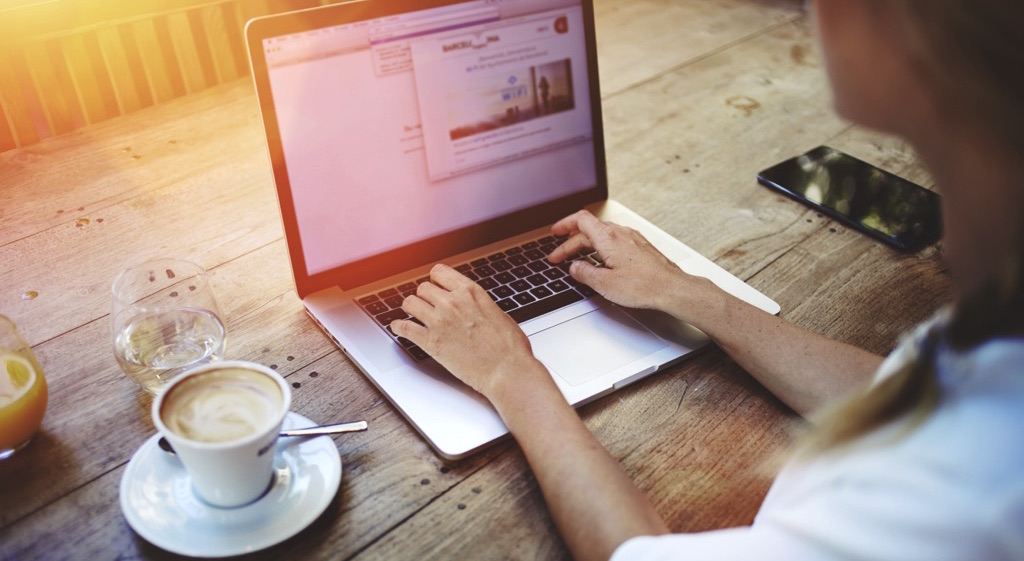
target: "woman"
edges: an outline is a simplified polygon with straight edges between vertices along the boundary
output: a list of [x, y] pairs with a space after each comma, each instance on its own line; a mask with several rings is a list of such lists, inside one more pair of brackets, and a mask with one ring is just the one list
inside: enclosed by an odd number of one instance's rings
[[[555, 263], [583, 248], [597, 249], [606, 267], [574, 262], [570, 274], [621, 305], [662, 310], [698, 327], [788, 406], [818, 420], [797, 454], [781, 472], [751, 527], [672, 536], [657, 514], [564, 401], [543, 366], [531, 354], [528, 340], [477, 285], [441, 264], [403, 307], [424, 325], [402, 320], [393, 325], [395, 332], [414, 341], [494, 404], [526, 455], [566, 544], [578, 559], [705, 558], [738, 559], [1024, 559], [1024, 178], [1024, 48], [1018, 34], [1024, 22], [1024, 3], [1012, 0], [820, 0], [814, 6], [837, 111], [849, 120], [906, 138], [929, 166], [944, 193], [945, 252], [955, 283], [955, 302], [905, 340], [887, 360], [811, 333], [732, 298], [707, 281], [686, 275], [631, 230], [600, 222], [584, 211], [558, 222], [551, 231], [570, 236], [549, 258]], [[830, 364], [827, 376], [815, 367]]]

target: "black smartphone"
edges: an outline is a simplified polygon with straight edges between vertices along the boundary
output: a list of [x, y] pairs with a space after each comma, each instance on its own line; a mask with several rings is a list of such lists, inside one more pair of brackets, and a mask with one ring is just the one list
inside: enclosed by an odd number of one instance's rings
[[758, 181], [869, 235], [904, 251], [916, 251], [937, 241], [942, 236], [941, 199], [939, 195], [925, 188], [830, 147], [821, 146], [808, 152], [777, 164], [758, 173]]

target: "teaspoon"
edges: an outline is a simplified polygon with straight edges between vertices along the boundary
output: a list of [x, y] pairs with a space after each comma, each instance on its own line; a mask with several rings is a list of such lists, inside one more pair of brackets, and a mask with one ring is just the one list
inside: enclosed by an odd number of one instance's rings
[[[352, 422], [295, 429], [283, 430], [279, 432], [279, 436], [288, 437], [317, 436], [352, 432], [359, 432], [367, 430], [368, 426], [367, 421], [360, 421], [356, 422]], [[169, 442], [162, 435], [158, 441], [158, 446], [167, 453], [174, 455], [175, 453]]]

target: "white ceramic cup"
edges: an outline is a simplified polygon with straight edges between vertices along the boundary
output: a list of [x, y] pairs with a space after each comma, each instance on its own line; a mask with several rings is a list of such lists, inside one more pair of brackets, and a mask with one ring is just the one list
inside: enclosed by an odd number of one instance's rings
[[154, 400], [152, 410], [153, 421], [159, 431], [171, 444], [191, 478], [194, 491], [200, 499], [213, 506], [226, 508], [242, 506], [258, 499], [270, 488], [274, 474], [273, 463], [275, 442], [291, 403], [291, 388], [278, 373], [260, 364], [242, 361], [221, 361], [197, 367], [176, 377]]

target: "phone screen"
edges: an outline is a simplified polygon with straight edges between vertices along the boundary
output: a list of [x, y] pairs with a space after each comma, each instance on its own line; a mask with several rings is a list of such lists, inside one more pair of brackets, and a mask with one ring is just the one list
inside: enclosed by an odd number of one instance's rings
[[868, 234], [904, 250], [915, 251], [938, 240], [942, 232], [940, 196], [925, 188], [830, 147], [821, 146], [802, 155], [792, 158], [767, 169], [758, 174], [759, 181]]

